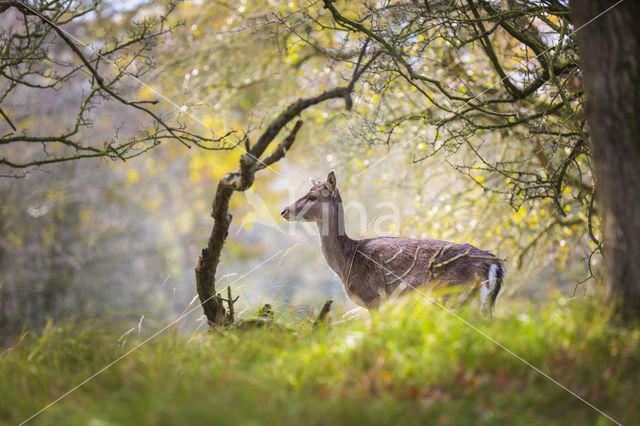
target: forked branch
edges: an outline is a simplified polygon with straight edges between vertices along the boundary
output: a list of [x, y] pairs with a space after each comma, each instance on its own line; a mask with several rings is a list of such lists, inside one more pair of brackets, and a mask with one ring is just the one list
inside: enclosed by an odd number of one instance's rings
[[301, 99], [291, 104], [269, 124], [253, 147], [247, 146], [247, 153], [241, 157], [239, 169], [227, 174], [219, 181], [213, 205], [211, 214], [214, 219], [214, 225], [208, 240], [207, 247], [203, 248], [195, 271], [197, 290], [204, 312], [210, 324], [224, 324], [228, 316], [223, 305], [223, 300], [216, 295], [215, 282], [215, 276], [232, 217], [229, 211], [229, 202], [234, 192], [247, 190], [253, 183], [257, 171], [268, 167], [283, 158], [294, 142], [298, 131], [302, 125], [302, 121], [298, 120], [289, 134], [271, 153], [261, 159], [271, 143], [283, 128], [291, 121], [306, 109], [329, 99], [341, 98], [345, 100], [346, 109], [350, 109], [352, 104], [351, 95], [355, 81], [361, 75], [371, 62], [370, 60], [364, 67], [358, 67], [348, 86], [328, 90], [314, 97]]

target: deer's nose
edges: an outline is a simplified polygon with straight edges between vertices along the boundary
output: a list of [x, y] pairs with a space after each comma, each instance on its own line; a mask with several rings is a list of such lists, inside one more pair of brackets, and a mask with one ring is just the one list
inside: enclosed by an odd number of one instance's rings
[[284, 218], [286, 218], [288, 214], [288, 208], [284, 208], [281, 212], [281, 216]]

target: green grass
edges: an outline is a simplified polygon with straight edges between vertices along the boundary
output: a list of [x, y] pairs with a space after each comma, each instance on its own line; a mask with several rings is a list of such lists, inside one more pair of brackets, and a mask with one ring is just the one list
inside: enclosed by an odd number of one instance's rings
[[[192, 337], [172, 332], [161, 334], [35, 418], [33, 424], [97, 425], [106, 424], [235, 424], [247, 425], [292, 424], [313, 425], [352, 424], [609, 424], [606, 418], [451, 315], [417, 298], [377, 311], [371, 319], [348, 322], [313, 331], [307, 324], [298, 324], [298, 332], [271, 330], [229, 331]], [[640, 417], [640, 330], [624, 330], [607, 325], [601, 312], [592, 303], [564, 300], [540, 309], [512, 307], [514, 313], [503, 313], [491, 323], [470, 314], [464, 315], [470, 322], [622, 423], [636, 423]], [[137, 342], [118, 343], [120, 331], [91, 324], [50, 326], [40, 334], [28, 333], [0, 355], [0, 421], [17, 424], [134, 346]]]

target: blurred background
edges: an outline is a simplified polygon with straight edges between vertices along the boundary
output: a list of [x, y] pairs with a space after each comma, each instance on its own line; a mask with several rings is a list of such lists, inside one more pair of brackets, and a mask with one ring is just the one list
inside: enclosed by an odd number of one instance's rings
[[[218, 272], [221, 288], [234, 287], [242, 316], [268, 302], [280, 311], [306, 318], [330, 297], [338, 313], [354, 307], [346, 298], [340, 281], [325, 264], [314, 228], [281, 221], [279, 211], [308, 190], [310, 176], [322, 180], [335, 168], [344, 203], [359, 202], [365, 209], [347, 207], [347, 233], [353, 238], [394, 235], [468, 242], [507, 259], [508, 273], [504, 297], [536, 304], [558, 294], [581, 297], [594, 293], [591, 267], [597, 272], [599, 223], [588, 195], [593, 182], [588, 154], [574, 153], [575, 138], [561, 131], [541, 135], [534, 130], [583, 118], [581, 96], [568, 101], [573, 109], [540, 118], [524, 126], [457, 132], [436, 125], [445, 115], [437, 91], [427, 103], [384, 57], [356, 86], [353, 111], [345, 111], [342, 99], [322, 104], [303, 112], [304, 125], [287, 157], [271, 169], [259, 172], [253, 188], [232, 198], [233, 220]], [[194, 268], [214, 222], [209, 215], [218, 179], [237, 168], [240, 148], [206, 149], [172, 140], [145, 137], [126, 160], [113, 155], [21, 167], [0, 163], [0, 334], [6, 338], [51, 320], [99, 318], [109, 321], [143, 321], [144, 326], [162, 326], [196, 303]], [[121, 75], [113, 86], [132, 99], [160, 99], [153, 107], [159, 116], [213, 139], [229, 133], [232, 145], [246, 136], [254, 143], [267, 123], [293, 101], [348, 82], [363, 41], [327, 25], [332, 20], [319, 2], [242, 0], [226, 2], [185, 1], [174, 5], [159, 1], [67, 2], [70, 6], [91, 10], [64, 22], [64, 29], [90, 47], [82, 49], [88, 57], [135, 34], [137, 23], [164, 22], [165, 29], [140, 57], [125, 50], [106, 56], [124, 67], [135, 67], [136, 77]], [[155, 125], [148, 115], [106, 96], [83, 103], [93, 84], [86, 72], [76, 72], [49, 89], [14, 85], [11, 57], [4, 55], [1, 106], [17, 130], [0, 119], [0, 134], [56, 135], [73, 127], [80, 113], [82, 125], [74, 136], [88, 145], [102, 147], [114, 140], [125, 141], [152, 133]], [[486, 53], [470, 45], [455, 50], [443, 36], [451, 23], [441, 22], [440, 33], [410, 33], [397, 43], [427, 75], [436, 76], [462, 94], [500, 81], [487, 64]], [[23, 164], [75, 152], [69, 147], [35, 142], [0, 144], [0, 158]], [[506, 33], [494, 32], [493, 43], [508, 68], [518, 71], [513, 84], [525, 86], [535, 71], [521, 65], [532, 55]], [[36, 81], [57, 78], [79, 63], [54, 34], [48, 33], [48, 58]], [[540, 143], [557, 170], [571, 157], [567, 175], [579, 176], [580, 186], [561, 181], [552, 193], [530, 188], [550, 188], [548, 164], [542, 164]], [[555, 88], [544, 86], [527, 101], [503, 107], [523, 116], [559, 96]], [[0, 14], [0, 26], [4, 35], [24, 32], [26, 25], [17, 9]], [[410, 11], [361, 6], [371, 23], [376, 16], [393, 29], [396, 18]], [[553, 45], [560, 37], [552, 25], [534, 24], [543, 41]], [[189, 330], [204, 325], [198, 308], [179, 325]], [[100, 71], [114, 73], [108, 61], [95, 61]], [[575, 74], [563, 77], [579, 89]], [[564, 56], [573, 55], [569, 39]]]

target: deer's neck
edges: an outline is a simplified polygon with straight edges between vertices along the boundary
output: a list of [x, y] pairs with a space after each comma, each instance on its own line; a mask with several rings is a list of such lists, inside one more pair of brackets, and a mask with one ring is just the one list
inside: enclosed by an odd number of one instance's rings
[[337, 202], [331, 204], [328, 213], [323, 220], [317, 224], [320, 236], [322, 252], [328, 265], [342, 278], [347, 273], [346, 271], [351, 260], [353, 241], [345, 234], [344, 211], [339, 193], [336, 193], [337, 198]]

